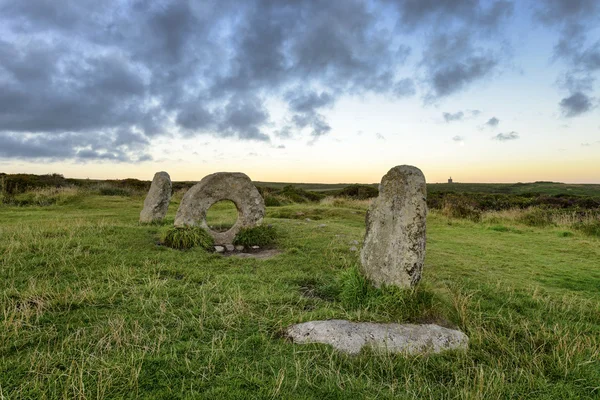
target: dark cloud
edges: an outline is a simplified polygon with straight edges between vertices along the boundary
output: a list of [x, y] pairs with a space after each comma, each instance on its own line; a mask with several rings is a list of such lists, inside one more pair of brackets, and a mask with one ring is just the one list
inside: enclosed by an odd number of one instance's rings
[[564, 116], [572, 117], [582, 114], [589, 110], [592, 106], [588, 95], [583, 92], [593, 92], [593, 85], [600, 67], [600, 41], [589, 43], [588, 39], [590, 30], [595, 29], [600, 23], [600, 3], [596, 0], [543, 0], [536, 3], [536, 14], [539, 20], [548, 27], [560, 29], [559, 38], [554, 48], [555, 58], [566, 61], [568, 66], [566, 71], [558, 81], [560, 86], [568, 90], [570, 94], [559, 103]]
[[152, 160], [151, 156], [145, 152], [148, 143], [147, 139], [138, 133], [125, 131], [119, 131], [111, 133], [97, 132], [91, 132], [86, 135], [75, 133], [66, 133], [51, 135], [38, 134], [10, 133], [0, 132], [0, 157], [11, 158], [57, 160], [75, 158], [86, 161], [93, 160], [107, 160], [115, 162], [136, 162]]
[[[333, 130], [323, 112], [342, 96], [374, 93], [394, 98], [414, 96], [419, 89], [429, 101], [451, 95], [493, 75], [506, 56], [497, 44], [502, 23], [512, 12], [512, 2], [503, 0], [375, 0], [368, 2], [359, 0], [301, 1], [166, 0], [159, 2], [120, 0], [101, 2], [89, 0], [34, 0], [22, 1], [0, 0], [0, 137], [9, 145], [31, 147], [31, 154], [40, 154], [35, 145], [48, 142], [50, 149], [66, 137], [72, 138], [64, 151], [48, 152], [48, 157], [65, 158], [131, 160], [144, 159], [152, 137], [191, 137], [201, 134], [249, 140], [269, 141], [269, 133], [284, 138], [307, 132], [313, 140]], [[597, 64], [597, 47], [592, 46], [571, 57], [588, 70]], [[284, 101], [288, 112], [281, 121], [274, 121], [266, 105], [271, 98]], [[427, 39], [422, 54], [414, 55], [404, 34], [417, 32]], [[411, 59], [418, 64], [418, 74], [408, 77], [401, 69]], [[32, 157], [19, 152], [4, 152], [4, 157]], [[97, 144], [97, 138], [104, 138], [103, 144]]]
[[[294, 114], [292, 117], [292, 122], [297, 129], [303, 129], [309, 126], [312, 130], [311, 134], [315, 139], [329, 132], [331, 128], [325, 120], [324, 116], [318, 112], [319, 109], [331, 107], [335, 100], [332, 95], [326, 92], [317, 93], [316, 91], [303, 91], [299, 87], [296, 90], [287, 92], [284, 97], [288, 102], [289, 108]], [[291, 127], [284, 128], [289, 134]]]
[[519, 139], [520, 137], [518, 133], [514, 131], [511, 132], [507, 133], [500, 133], [491, 138], [495, 139], [493, 140], [502, 141], [509, 141]]
[[464, 116], [464, 112], [460, 111], [459, 112], [453, 113], [444, 112], [443, 115], [444, 120], [447, 122], [458, 121], [462, 120]]
[[494, 117], [491, 117], [485, 124], [486, 126], [491, 127], [496, 127], [498, 126], [500, 121], [498, 118]]
[[585, 94], [580, 92], [576, 92], [570, 96], [562, 99], [559, 104], [562, 112], [565, 117], [574, 117], [580, 115], [589, 111], [593, 108], [592, 100]]
[[506, 58], [506, 52], [500, 53], [497, 38], [501, 33], [499, 29], [503, 21], [512, 15], [514, 6], [512, 2], [503, 0], [493, 1], [465, 0], [388, 0], [388, 3], [394, 4], [399, 12], [398, 28], [404, 32], [423, 31], [429, 38], [420, 63], [424, 67], [425, 81], [430, 88], [425, 97], [427, 101], [432, 101], [455, 93], [465, 89], [475, 82], [482, 80], [491, 76], [500, 63], [501, 58]]
[[[121, 130], [134, 132], [146, 140], [159, 135], [192, 135], [203, 134], [252, 140], [270, 140], [264, 129], [273, 123], [264, 102], [269, 98], [278, 97], [288, 102], [292, 124], [275, 132], [285, 138], [308, 126], [313, 137], [320, 137], [332, 129], [318, 109], [333, 105], [337, 97], [347, 94], [377, 93], [395, 97], [412, 96], [416, 91], [414, 80], [397, 74], [411, 53], [411, 48], [395, 40], [394, 31], [380, 26], [382, 12], [379, 1], [370, 5], [360, 0], [339, 0], [323, 2], [298, 2], [209, 0], [201, 2], [167, 0], [162, 2], [128, 1], [96, 2], [89, 0], [56, 2], [45, 0], [18, 2], [0, 0], [0, 130], [6, 138], [14, 132], [43, 135], [49, 142], [72, 133], [90, 147], [95, 136]], [[62, 153], [65, 157], [104, 158], [109, 152], [67, 151]], [[301, 96], [286, 96], [290, 88], [299, 86], [303, 88], [317, 87], [322, 90]]]
[[503, 19], [511, 15], [513, 11], [513, 5], [511, 1], [494, 1], [490, 3], [477, 0], [388, 0], [397, 6], [400, 11], [401, 16], [400, 20], [402, 28], [406, 30], [414, 30], [424, 25], [434, 26], [438, 25], [467, 24], [474, 26], [485, 31], [495, 30]]
[[491, 51], [480, 47], [475, 47], [469, 37], [473, 34], [466, 29], [459, 33], [453, 34], [440, 33], [434, 36], [431, 40], [424, 54], [422, 63], [425, 67], [427, 79], [430, 83], [431, 91], [427, 96], [431, 99], [447, 96], [463, 89], [472, 83], [487, 77], [493, 72], [499, 62], [496, 55]]
[[412, 96], [416, 94], [416, 88], [413, 80], [409, 78], [405, 78], [400, 80], [394, 84], [393, 91], [394, 95], [399, 98], [404, 97], [408, 97]]

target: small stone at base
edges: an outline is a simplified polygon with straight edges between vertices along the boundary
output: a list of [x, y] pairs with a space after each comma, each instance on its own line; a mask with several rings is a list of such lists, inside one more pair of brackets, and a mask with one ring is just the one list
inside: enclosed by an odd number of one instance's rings
[[261, 247], [259, 246], [251, 246], [252, 249], [258, 249]]
[[235, 250], [235, 246], [231, 244], [226, 244], [225, 247], [227, 251], [233, 251]]
[[226, 249], [222, 246], [214, 246], [215, 252], [220, 253], [224, 252], [225, 250]]
[[236, 245], [238, 246], [235, 246], [235, 250], [238, 251], [242, 251], [244, 250], [244, 246], [240, 245]]

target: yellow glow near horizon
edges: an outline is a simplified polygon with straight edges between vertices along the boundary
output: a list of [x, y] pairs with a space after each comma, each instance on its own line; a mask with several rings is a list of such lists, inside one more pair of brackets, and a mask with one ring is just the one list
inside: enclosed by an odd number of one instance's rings
[[[382, 161], [365, 166], [345, 162], [336, 164], [332, 161], [319, 164], [307, 164], [295, 162], [283, 162], [275, 166], [238, 163], [230, 161], [222, 161], [207, 163], [187, 163], [183, 162], [165, 163], [146, 163], [135, 165], [105, 164], [78, 164], [74, 163], [48, 164], [21, 163], [17, 164], [0, 164], [0, 171], [8, 173], [32, 173], [36, 174], [59, 173], [67, 177], [85, 179], [116, 179], [135, 178], [143, 180], [151, 180], [155, 172], [163, 170], [168, 171], [174, 181], [198, 181], [208, 174], [220, 171], [237, 171], [246, 173], [253, 180], [271, 182], [320, 183], [377, 183], [390, 168], [401, 163]], [[436, 163], [412, 163], [422, 169], [429, 183], [445, 182], [451, 175], [455, 182], [486, 183], [500, 183], [546, 181], [552, 181], [570, 183], [600, 183], [600, 167], [598, 159], [591, 157], [570, 162], [526, 160], [508, 163], [498, 162], [475, 165], [469, 162], [455, 163], [450, 167], [442, 162]]]

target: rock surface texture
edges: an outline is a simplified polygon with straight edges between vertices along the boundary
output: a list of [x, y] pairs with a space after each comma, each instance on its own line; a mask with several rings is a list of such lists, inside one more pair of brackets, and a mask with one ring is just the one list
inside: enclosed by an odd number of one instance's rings
[[378, 350], [396, 353], [402, 353], [411, 355], [420, 354], [438, 353], [446, 350], [461, 349], [466, 349], [468, 345], [468, 338], [464, 333], [432, 324], [419, 325], [407, 324], [383, 324], [363, 322], [352, 322], [344, 320], [327, 320], [323, 321], [313, 321], [299, 324], [288, 327], [286, 333], [295, 343], [322, 343], [331, 345], [338, 350], [350, 354], [358, 354], [365, 345]]
[[145, 223], [149, 223], [163, 220], [167, 212], [171, 198], [172, 188], [171, 178], [167, 172], [162, 171], [155, 174], [149, 191], [144, 202], [144, 207], [140, 214], [140, 222]]
[[[241, 228], [256, 226], [261, 223], [265, 213], [264, 201], [260, 194], [247, 175], [240, 173], [219, 172], [207, 176], [187, 191], [182, 200], [175, 219], [175, 226], [200, 226], [212, 235], [217, 245], [231, 244]], [[222, 200], [230, 200], [236, 205], [238, 212], [238, 218], [235, 224], [226, 232], [217, 232], [210, 230], [206, 222], [206, 212], [213, 204]]]
[[406, 165], [393, 167], [382, 179], [379, 189], [379, 195], [372, 203], [367, 213], [366, 220], [366, 232], [361, 254], [361, 272], [377, 287], [384, 285], [393, 285], [404, 288], [414, 287], [420, 280], [425, 255], [427, 206], [426, 202], [426, 184], [424, 175], [418, 168]]

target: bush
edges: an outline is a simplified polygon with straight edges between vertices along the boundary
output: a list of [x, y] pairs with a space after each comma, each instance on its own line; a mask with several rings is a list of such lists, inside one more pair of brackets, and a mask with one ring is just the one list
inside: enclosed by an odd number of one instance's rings
[[200, 227], [185, 226], [187, 227], [172, 227], [164, 232], [161, 238], [161, 243], [165, 246], [180, 250], [189, 249], [198, 246], [208, 251], [213, 250], [214, 244], [214, 240], [210, 234]]
[[277, 236], [276, 230], [271, 226], [260, 225], [255, 227], [247, 228], [242, 228], [236, 236], [234, 240], [233, 244], [238, 245], [242, 245], [246, 247], [257, 246], [265, 247], [275, 243]]
[[287, 185], [277, 194], [281, 196], [285, 197], [296, 203], [305, 203], [311, 201], [315, 202], [320, 200], [326, 196], [324, 194], [313, 192], [303, 190], [292, 185]]
[[596, 220], [598, 221], [588, 222], [581, 222], [574, 224], [574, 228], [588, 235], [592, 236], [596, 236], [600, 237], [600, 220]]
[[131, 189], [105, 185], [106, 186], [101, 186], [98, 191], [100, 195], [107, 196], [131, 196], [133, 193]]
[[476, 207], [470, 199], [464, 196], [453, 196], [445, 198], [443, 204], [442, 213], [446, 216], [452, 218], [458, 218], [469, 219], [475, 222], [480, 222], [482, 214], [481, 210], [477, 209]]
[[345, 197], [360, 200], [364, 200], [376, 197], [379, 195], [379, 190], [371, 186], [354, 184], [346, 187], [340, 190], [336, 195], [336, 197]]
[[43, 188], [56, 188], [69, 185], [68, 184], [64, 177], [59, 174], [36, 175], [30, 174], [2, 174], [0, 181], [0, 190], [6, 194], [10, 195], [15, 194], [22, 193], [36, 189]]
[[543, 227], [553, 225], [552, 212], [547, 210], [539, 209], [531, 209], [519, 216], [518, 221], [526, 225], [536, 227]]
[[13, 195], [12, 196], [3, 194], [0, 198], [0, 203], [17, 206], [48, 206], [56, 204], [66, 204], [82, 196], [83, 194], [81, 189], [70, 187], [62, 187], [60, 188], [40, 188]]
[[283, 205], [283, 203], [278, 197], [271, 195], [265, 195], [264, 198], [265, 206], [270, 207], [278, 207]]

